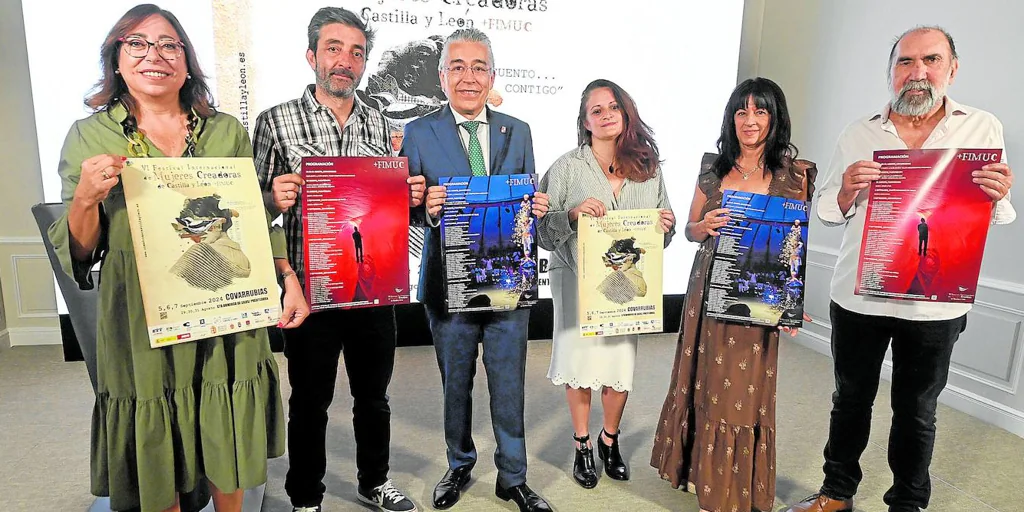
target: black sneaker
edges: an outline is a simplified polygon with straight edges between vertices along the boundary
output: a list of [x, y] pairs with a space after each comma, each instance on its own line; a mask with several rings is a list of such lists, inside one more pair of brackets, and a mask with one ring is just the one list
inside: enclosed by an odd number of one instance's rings
[[366, 490], [360, 486], [357, 490], [358, 499], [362, 502], [379, 508], [384, 511], [391, 512], [417, 512], [417, 508], [415, 504], [393, 485], [390, 479], [381, 485], [370, 490]]
[[292, 512], [322, 512], [322, 507], [319, 505], [311, 507], [293, 507]]

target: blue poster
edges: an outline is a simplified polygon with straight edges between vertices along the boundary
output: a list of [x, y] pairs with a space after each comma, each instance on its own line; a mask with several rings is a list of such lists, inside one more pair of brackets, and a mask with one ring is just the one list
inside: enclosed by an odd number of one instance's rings
[[536, 304], [538, 297], [538, 263], [535, 219], [532, 213], [532, 201], [536, 188], [536, 176], [531, 174], [465, 177], [442, 177], [438, 183], [447, 187], [447, 197], [440, 223], [448, 312], [491, 311], [508, 311]]
[[754, 193], [727, 190], [723, 192], [722, 207], [729, 210], [730, 222], [718, 232], [709, 280], [706, 305], [709, 316], [720, 319], [761, 325], [798, 327], [802, 326], [804, 297], [809, 202]]

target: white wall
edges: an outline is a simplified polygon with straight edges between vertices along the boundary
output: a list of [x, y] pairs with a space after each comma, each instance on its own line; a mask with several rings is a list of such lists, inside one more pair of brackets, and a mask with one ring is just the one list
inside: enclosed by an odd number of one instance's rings
[[[29, 208], [43, 199], [23, 18], [20, 1], [0, 0], [0, 72], [0, 112], [4, 113], [0, 126], [0, 140], [3, 144], [4, 156], [0, 171], [0, 202], [3, 206], [4, 218], [0, 225], [0, 284], [2, 288], [2, 309], [4, 318], [0, 323], [0, 346], [36, 344], [59, 344], [61, 340], [57, 319], [52, 271]], [[63, 58], [70, 58], [66, 48], [55, 53], [55, 66]]]
[[[933, 0], [925, 13], [917, 3], [888, 1], [746, 0], [738, 79], [759, 75], [775, 79], [787, 93], [794, 125], [794, 139], [804, 157], [816, 161], [824, 173], [837, 136], [846, 124], [882, 105], [887, 99], [885, 73], [889, 48], [895, 36], [915, 24], [938, 24], [948, 28], [956, 40], [961, 58], [960, 74], [950, 93], [958, 101], [994, 112], [1004, 123], [1009, 161], [1024, 175], [1024, 151], [1024, 105], [1016, 99], [1014, 87], [1024, 81], [1017, 51], [1024, 46], [1024, 34], [1014, 25], [1024, 17], [1024, 6], [1009, 0], [960, 1]], [[0, 54], [0, 111], [5, 112], [0, 134], [6, 154], [0, 177], [7, 186], [0, 188], [0, 201], [5, 207], [5, 219], [0, 225], [0, 280], [3, 296], [0, 319], [0, 344], [59, 343], [53, 287], [48, 265], [29, 207], [43, 201], [21, 3], [3, 0], [0, 4]], [[1020, 386], [1024, 360], [1024, 268], [1018, 255], [1024, 220], [994, 229], [990, 234], [976, 306], [970, 316], [968, 329], [958, 342], [944, 402], [1024, 436], [1024, 391]], [[841, 238], [840, 228], [829, 229], [813, 221], [809, 255], [808, 310], [817, 320], [800, 338], [801, 342], [828, 354], [828, 284]]]
[[[1024, 176], [1024, 107], [1016, 91], [1024, 79], [1019, 52], [1024, 46], [1024, 34], [1017, 25], [1024, 16], [1024, 5], [1008, 0], [961, 1], [957, 0], [932, 0], [926, 4], [880, 0], [839, 1], [797, 0], [747, 0], [739, 79], [760, 75], [776, 80], [787, 94], [794, 128], [794, 141], [803, 156], [818, 163], [822, 183], [838, 134], [849, 123], [884, 105], [888, 98], [886, 76], [888, 54], [895, 36], [916, 25], [941, 25], [953, 35], [960, 58], [960, 72], [949, 93], [956, 101], [993, 112], [1004, 124], [1010, 166]], [[1024, 437], [1024, 392], [1020, 384], [1024, 358], [1024, 266], [1020, 262], [1024, 221], [990, 230], [977, 301], [954, 352], [950, 379], [941, 401]], [[828, 295], [829, 282], [841, 240], [842, 228], [827, 228], [815, 220], [810, 229], [807, 311], [817, 320], [799, 340], [813, 348], [829, 354]], [[1024, 208], [1024, 199], [1018, 199], [1017, 209]]]

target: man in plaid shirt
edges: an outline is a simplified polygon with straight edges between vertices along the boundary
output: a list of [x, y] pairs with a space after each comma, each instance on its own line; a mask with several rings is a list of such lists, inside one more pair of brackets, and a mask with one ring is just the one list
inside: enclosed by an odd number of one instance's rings
[[[297, 512], [320, 512], [325, 491], [327, 411], [333, 399], [339, 358], [343, 352], [354, 404], [353, 412], [359, 500], [387, 511], [413, 512], [417, 508], [389, 479], [390, 412], [387, 390], [393, 372], [396, 341], [396, 330], [393, 306], [360, 309], [322, 311], [310, 317], [301, 327], [285, 334], [285, 348], [291, 389], [288, 430], [289, 469], [284, 486]], [[256, 120], [253, 142], [257, 170], [268, 209], [283, 212], [290, 261], [300, 282], [304, 283], [302, 210], [298, 199], [302, 182], [300, 175], [302, 156], [391, 156], [388, 128], [381, 113], [361, 102], [354, 93], [363, 75], [374, 34], [356, 14], [342, 8], [321, 8], [309, 22], [307, 60], [316, 75], [316, 83], [307, 87], [301, 97], [264, 111]], [[424, 177], [409, 178], [411, 208], [423, 203]]]

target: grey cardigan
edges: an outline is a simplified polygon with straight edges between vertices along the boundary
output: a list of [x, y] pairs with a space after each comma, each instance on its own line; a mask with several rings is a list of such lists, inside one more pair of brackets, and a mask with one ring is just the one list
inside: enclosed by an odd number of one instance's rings
[[[549, 269], [568, 268], [575, 272], [577, 267], [577, 240], [576, 223], [569, 220], [568, 212], [590, 197], [600, 200], [610, 210], [645, 209], [671, 209], [661, 169], [658, 170], [657, 176], [642, 183], [626, 180], [616, 198], [611, 187], [589, 145], [582, 145], [564, 154], [555, 161], [541, 179], [539, 190], [550, 195], [549, 212], [538, 221], [538, 245], [552, 253]], [[675, 226], [666, 234], [665, 243], [666, 248], [675, 232]]]

